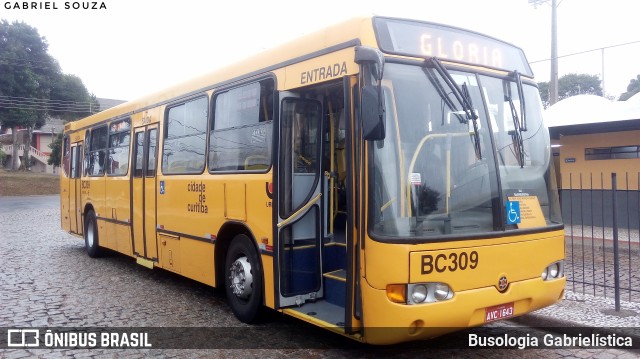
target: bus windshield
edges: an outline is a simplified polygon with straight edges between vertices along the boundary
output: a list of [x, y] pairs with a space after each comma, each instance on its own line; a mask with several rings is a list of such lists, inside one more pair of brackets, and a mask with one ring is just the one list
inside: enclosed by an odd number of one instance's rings
[[[370, 162], [369, 171], [369, 230], [372, 237], [381, 240], [450, 240], [460, 236], [492, 237], [491, 233], [535, 227], [543, 227], [561, 223], [553, 166], [550, 161], [550, 146], [547, 129], [542, 122], [542, 109], [537, 88], [526, 84], [519, 86], [512, 77], [494, 77], [459, 71], [448, 71], [444, 74], [431, 67], [387, 62], [382, 83], [386, 110], [386, 136], [384, 140], [372, 142], [369, 148]], [[521, 221], [508, 218], [507, 202], [527, 198], [523, 205], [529, 216]], [[472, 121], [459, 96], [461, 90], [476, 116]], [[523, 100], [527, 124], [517, 122], [523, 118], [520, 105]], [[458, 84], [458, 90], [445, 80], [447, 76]], [[519, 148], [523, 152], [524, 162], [519, 155]], [[518, 141], [515, 131], [522, 135]]]

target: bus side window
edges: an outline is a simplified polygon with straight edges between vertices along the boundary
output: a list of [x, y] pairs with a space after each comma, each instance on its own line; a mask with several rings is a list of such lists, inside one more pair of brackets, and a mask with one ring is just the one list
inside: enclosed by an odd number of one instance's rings
[[108, 152], [109, 154], [107, 166], [107, 173], [110, 175], [126, 175], [128, 171], [130, 142], [130, 119], [126, 119], [111, 123], [109, 133], [109, 147]]
[[273, 100], [274, 85], [271, 79], [245, 85], [216, 94], [213, 102], [214, 106], [214, 113], [210, 139], [209, 171], [266, 171], [271, 165], [272, 148]]
[[164, 135], [164, 140], [162, 156], [162, 173], [171, 174], [202, 173], [205, 166], [206, 134], [208, 111], [208, 97], [200, 97], [193, 100], [172, 107], [168, 109], [165, 120], [166, 128]]
[[64, 136], [63, 150], [63, 154], [62, 165], [64, 174], [68, 177], [70, 172], [70, 147], [69, 138], [68, 136]]
[[88, 156], [88, 164], [89, 168], [87, 170], [89, 176], [102, 176], [104, 173], [106, 162], [106, 151], [108, 147], [108, 129], [106, 125], [91, 129], [90, 145]]

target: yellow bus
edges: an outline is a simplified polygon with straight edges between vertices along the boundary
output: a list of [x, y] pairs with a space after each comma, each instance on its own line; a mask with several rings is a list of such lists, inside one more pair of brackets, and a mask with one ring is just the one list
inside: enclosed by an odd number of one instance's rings
[[548, 131], [542, 120], [542, 106], [532, 72], [520, 47], [464, 29], [420, 21], [382, 17], [352, 19], [180, 85], [65, 125], [61, 181], [61, 228], [84, 239], [88, 255], [95, 258], [104, 248], [131, 256], [142, 266], [167, 270], [226, 291], [229, 304], [239, 321], [252, 322], [267, 307], [367, 343], [384, 344], [434, 337], [451, 331], [524, 314], [557, 302], [564, 294], [564, 240]]

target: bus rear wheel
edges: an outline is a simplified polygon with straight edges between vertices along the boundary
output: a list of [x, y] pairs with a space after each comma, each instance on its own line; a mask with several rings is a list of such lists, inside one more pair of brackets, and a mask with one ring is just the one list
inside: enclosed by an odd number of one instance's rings
[[94, 258], [99, 257], [101, 253], [99, 245], [98, 232], [96, 217], [94, 212], [91, 209], [87, 214], [85, 218], [84, 237], [86, 250], [89, 257]]
[[250, 323], [255, 321], [258, 317], [259, 311], [262, 304], [262, 272], [256, 250], [252, 240], [244, 234], [240, 234], [233, 238], [228, 250], [225, 263], [225, 290], [228, 301], [236, 317], [241, 321], [245, 323]]

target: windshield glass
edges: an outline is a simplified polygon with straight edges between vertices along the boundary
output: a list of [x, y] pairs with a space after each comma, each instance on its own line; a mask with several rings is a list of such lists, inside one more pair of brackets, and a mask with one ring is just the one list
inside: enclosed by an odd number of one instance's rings
[[522, 88], [526, 115], [526, 122], [521, 133], [524, 163], [520, 165], [517, 153], [517, 144], [512, 133], [514, 129], [514, 122], [508, 98], [504, 95], [508, 92], [507, 86], [511, 86], [512, 100], [519, 119], [524, 118], [520, 112], [520, 102], [515, 82], [486, 76], [480, 76], [480, 80], [487, 105], [495, 140], [504, 201], [519, 197], [536, 197], [545, 220], [540, 225], [546, 225], [562, 222], [559, 210], [559, 205], [554, 168], [551, 162], [551, 151], [548, 130], [542, 122], [543, 109], [537, 88], [531, 85], [523, 84]]
[[551, 184], [549, 172], [549, 142], [546, 128], [542, 127], [540, 103], [536, 87], [524, 86], [528, 130], [523, 133], [526, 166], [521, 167], [512, 153], [513, 141], [509, 132], [514, 126], [509, 102], [505, 100], [503, 82], [513, 86], [515, 107], [519, 108], [518, 93], [515, 82], [457, 71], [450, 71], [451, 78], [467, 93], [477, 118], [475, 122], [464, 114], [463, 106], [443, 79], [442, 75], [432, 68], [393, 63], [386, 63], [383, 84], [386, 112], [386, 136], [384, 140], [372, 142], [369, 148], [370, 159], [369, 214], [371, 235], [380, 239], [415, 238], [435, 239], [522, 228], [522, 224], [506, 224], [505, 203], [517, 196], [538, 196], [546, 225], [557, 220], [557, 210], [549, 210], [550, 197], [547, 193]]

